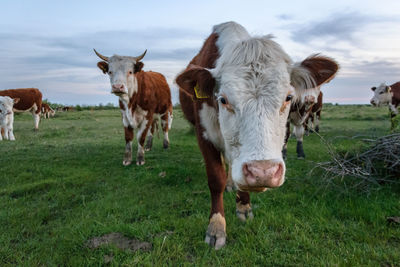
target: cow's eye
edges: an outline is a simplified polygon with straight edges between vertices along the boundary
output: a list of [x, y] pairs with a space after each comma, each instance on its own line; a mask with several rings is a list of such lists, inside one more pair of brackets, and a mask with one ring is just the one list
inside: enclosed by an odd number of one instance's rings
[[292, 100], [293, 96], [294, 95], [289, 94], [288, 96], [287, 94], [286, 100], [287, 102]]
[[112, 73], [112, 71], [109, 71], [108, 74], [111, 75]]
[[227, 103], [227, 101], [225, 97], [221, 96], [219, 99], [221, 103], [221, 104], [226, 105]]
[[129, 74], [132, 75], [133, 73], [133, 71], [129, 71]]

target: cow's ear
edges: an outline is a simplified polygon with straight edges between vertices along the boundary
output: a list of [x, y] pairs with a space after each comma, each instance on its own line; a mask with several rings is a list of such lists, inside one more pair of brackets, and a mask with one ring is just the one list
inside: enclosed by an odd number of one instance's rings
[[390, 92], [391, 91], [391, 87], [390, 86], [386, 86], [385, 89], [386, 92]]
[[14, 104], [18, 103], [20, 100], [20, 98], [13, 98], [13, 100]]
[[300, 63], [297, 63], [293, 66], [291, 74], [291, 82], [294, 87], [297, 88], [307, 89], [316, 87], [328, 82], [334, 78], [339, 68], [338, 63], [334, 60], [328, 57], [323, 56], [316, 54], [318, 55], [313, 55], [307, 58]]
[[374, 91], [376, 90], [376, 87], [372, 87], [371, 90]]
[[140, 62], [135, 63], [134, 68], [134, 73], [140, 72], [142, 69], [144, 65], [144, 63], [139, 61]]
[[107, 74], [108, 70], [108, 63], [104, 61], [99, 61], [97, 64], [98, 68], [102, 70], [104, 74]]
[[205, 68], [195, 65], [190, 65], [187, 69], [176, 78], [176, 82], [182, 90], [183, 90], [188, 94], [192, 96], [196, 96], [196, 98], [207, 98], [212, 97], [215, 85], [215, 80], [210, 71]]

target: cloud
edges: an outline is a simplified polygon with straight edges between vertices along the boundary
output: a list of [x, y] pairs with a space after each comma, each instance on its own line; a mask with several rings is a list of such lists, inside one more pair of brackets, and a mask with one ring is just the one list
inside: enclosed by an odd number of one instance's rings
[[288, 21], [289, 21], [294, 19], [294, 16], [287, 14], [281, 14], [277, 16], [276, 16], [279, 20]]
[[335, 13], [324, 19], [319, 21], [313, 21], [303, 25], [298, 25], [292, 26], [291, 37], [294, 41], [302, 43], [311, 41], [317, 38], [328, 38], [332, 40], [336, 40], [354, 42], [355, 40], [355, 35], [364, 29], [369, 25], [375, 23], [394, 20], [393, 18], [389, 18], [365, 15], [358, 12], [345, 12], [343, 13]]

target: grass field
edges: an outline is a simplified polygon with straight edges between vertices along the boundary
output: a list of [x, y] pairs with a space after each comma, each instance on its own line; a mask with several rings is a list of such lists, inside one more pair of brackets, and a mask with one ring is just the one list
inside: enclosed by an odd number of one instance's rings
[[[227, 246], [218, 252], [203, 243], [208, 222], [210, 199], [204, 165], [194, 136], [179, 110], [174, 111], [174, 120], [170, 134], [171, 147], [166, 151], [162, 149], [162, 139], [156, 139], [152, 151], [146, 153], [146, 165], [123, 167], [124, 137], [119, 110], [60, 113], [53, 119], [42, 121], [38, 132], [33, 132], [33, 120], [29, 114], [15, 116], [15, 142], [0, 141], [0, 266], [95, 266], [109, 264], [117, 266], [152, 265], [276, 266], [400, 266], [400, 226], [386, 223], [387, 216], [400, 216], [400, 186], [385, 185], [367, 194], [356, 189], [339, 190], [324, 186], [317, 172], [310, 176], [309, 172], [316, 162], [328, 160], [328, 154], [320, 138], [314, 134], [304, 138], [305, 160], [297, 160], [294, 139], [289, 142], [286, 182], [281, 188], [251, 195], [255, 219], [243, 224], [235, 216], [235, 193], [225, 193], [225, 209], [227, 225]], [[387, 108], [377, 109], [366, 106], [325, 106], [322, 113], [321, 136], [342, 151], [358, 146], [360, 138], [383, 136], [390, 127]], [[121, 233], [127, 237], [152, 243], [152, 250], [131, 252], [120, 249], [113, 245], [92, 249], [87, 246], [88, 239], [114, 232]]]

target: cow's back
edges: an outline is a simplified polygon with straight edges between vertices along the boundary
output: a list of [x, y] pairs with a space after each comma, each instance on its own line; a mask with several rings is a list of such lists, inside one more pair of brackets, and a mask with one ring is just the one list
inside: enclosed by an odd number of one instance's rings
[[32, 109], [36, 104], [36, 108], [39, 112], [41, 110], [42, 100], [42, 94], [38, 89], [34, 88], [24, 88], [22, 89], [14, 89], [4, 90], [0, 91], [0, 96], [8, 96], [12, 98], [20, 98], [19, 102], [14, 105], [14, 109], [20, 111], [24, 111]]
[[141, 71], [135, 74], [138, 82], [139, 92], [137, 99], [137, 104], [143, 109], [148, 110], [152, 110], [156, 113], [162, 114], [168, 111], [172, 112], [171, 92], [167, 82], [164, 76], [158, 72], [148, 71]]
[[400, 82], [398, 82], [391, 85], [391, 90], [393, 94], [392, 100], [392, 104], [396, 106], [396, 108], [399, 104], [400, 106]]

